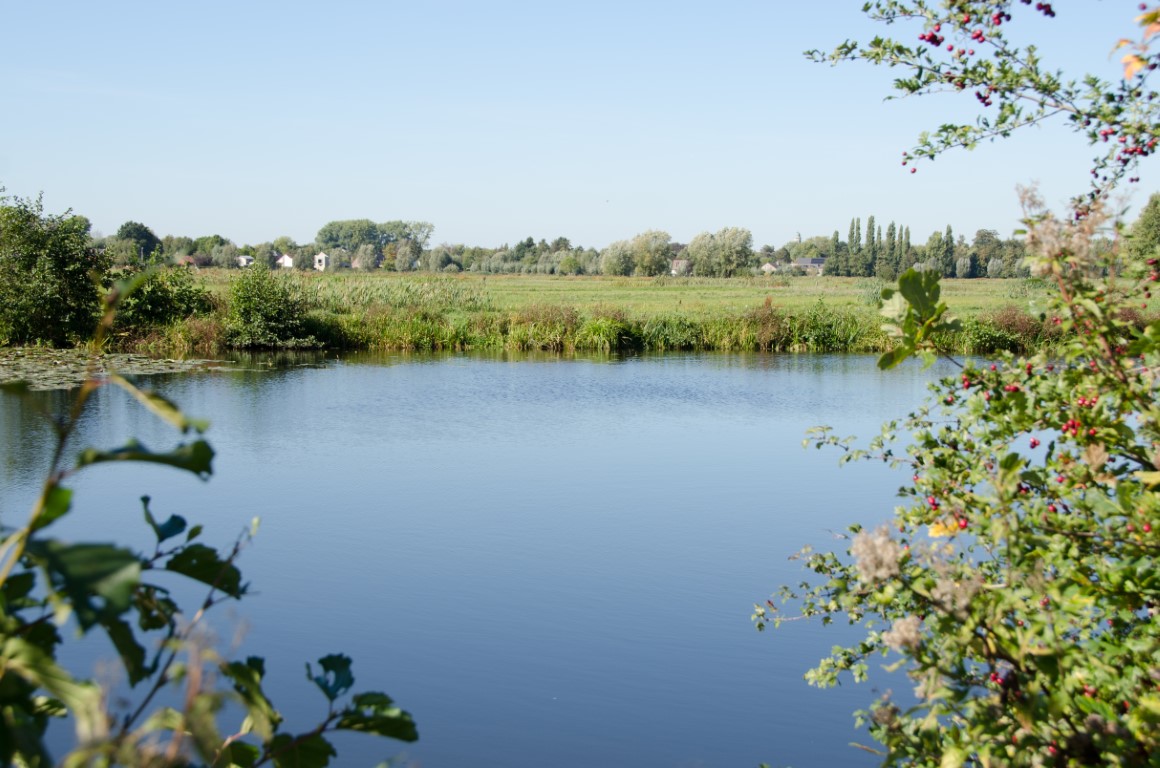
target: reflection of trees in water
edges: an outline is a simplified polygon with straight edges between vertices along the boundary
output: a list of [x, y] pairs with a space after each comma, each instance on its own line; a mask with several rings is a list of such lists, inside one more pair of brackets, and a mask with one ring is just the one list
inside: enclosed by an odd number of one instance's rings
[[72, 399], [72, 392], [67, 390], [34, 391], [22, 396], [0, 392], [0, 437], [3, 447], [0, 451], [0, 482], [10, 487], [18, 482], [37, 482], [47, 468], [55, 443], [55, 438], [49, 417], [58, 418], [67, 413]]

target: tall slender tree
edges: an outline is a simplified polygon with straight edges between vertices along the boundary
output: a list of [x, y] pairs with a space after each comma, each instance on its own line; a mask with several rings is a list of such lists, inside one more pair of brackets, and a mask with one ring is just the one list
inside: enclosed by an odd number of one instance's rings
[[948, 224], [943, 238], [942, 245], [943, 252], [940, 256], [940, 264], [941, 274], [945, 277], [954, 277], [956, 269], [955, 247], [955, 243], [951, 225]]

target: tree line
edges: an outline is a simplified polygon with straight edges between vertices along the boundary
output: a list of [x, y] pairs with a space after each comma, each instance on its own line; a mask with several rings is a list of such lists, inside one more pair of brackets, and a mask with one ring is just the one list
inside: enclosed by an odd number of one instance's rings
[[[327, 269], [408, 271], [630, 276], [687, 275], [705, 277], [729, 277], [759, 274], [765, 264], [789, 274], [816, 269], [820, 259], [824, 275], [842, 277], [874, 277], [892, 281], [909, 267], [931, 270], [947, 278], [1009, 278], [1026, 276], [1024, 243], [1018, 238], [1002, 238], [995, 229], [978, 229], [969, 241], [950, 226], [931, 233], [924, 243], [912, 243], [910, 227], [890, 221], [884, 228], [874, 215], [851, 219], [844, 240], [836, 228], [830, 236], [798, 237], [782, 245], [754, 247], [751, 231], [737, 226], [698, 234], [688, 243], [675, 242], [666, 231], [648, 230], [600, 249], [575, 245], [566, 237], [535, 240], [532, 236], [496, 247], [445, 243], [429, 245], [435, 226], [429, 222], [396, 220], [377, 223], [367, 219], [338, 220], [325, 223], [311, 243], [299, 244], [287, 235], [255, 245], [239, 245], [220, 235], [158, 237], [147, 225], [128, 220], [112, 236], [95, 238], [94, 245], [111, 264], [169, 263], [234, 268], [252, 260], [275, 269], [288, 259], [297, 270], [315, 269], [315, 255], [325, 252], [329, 258]], [[1141, 215], [1140, 230], [1160, 229], [1160, 201], [1153, 199]], [[1103, 239], [1096, 246], [1110, 249], [1112, 241]]]

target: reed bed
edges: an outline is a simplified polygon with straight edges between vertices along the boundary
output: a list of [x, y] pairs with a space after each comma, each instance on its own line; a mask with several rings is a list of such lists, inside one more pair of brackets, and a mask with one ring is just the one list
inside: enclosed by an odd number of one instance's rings
[[[345, 273], [329, 274], [294, 273], [290, 275], [304, 300], [309, 337], [325, 348], [413, 351], [472, 350], [576, 352], [663, 351], [797, 352], [804, 353], [878, 353], [892, 345], [882, 328], [875, 299], [883, 286], [876, 280], [831, 278], [651, 279]], [[1007, 350], [1017, 352], [1047, 347], [1058, 341], [1058, 328], [1033, 312], [1048, 290], [1031, 280], [946, 281], [943, 294], [953, 306], [965, 305], [963, 330], [942, 340], [956, 354], [987, 354]], [[211, 316], [191, 317], [128, 343], [127, 348], [170, 356], [210, 354], [225, 348], [220, 315], [227, 303], [229, 272], [211, 273], [208, 286], [220, 297]]]

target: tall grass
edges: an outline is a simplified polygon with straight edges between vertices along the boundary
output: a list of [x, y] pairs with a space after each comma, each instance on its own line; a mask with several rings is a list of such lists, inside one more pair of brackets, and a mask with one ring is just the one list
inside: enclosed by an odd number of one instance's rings
[[[880, 281], [802, 278], [777, 283], [767, 279], [714, 280], [701, 278], [617, 279], [420, 275], [295, 273], [289, 276], [303, 301], [306, 332], [327, 348], [413, 351], [460, 350], [532, 351], [749, 351], [819, 353], [883, 351], [891, 346], [871, 297], [881, 291]], [[1017, 305], [1043, 297], [1044, 287], [1028, 281], [948, 281], [951, 292], [975, 296], [961, 303], [983, 308], [965, 312], [963, 330], [942, 340], [947, 348], [962, 354], [985, 354], [1004, 350], [1021, 351], [1049, 346], [1058, 340], [1059, 328]], [[129, 347], [155, 355], [207, 356], [223, 349], [222, 317], [229, 311], [224, 272], [213, 275], [210, 286], [219, 297], [210, 315], [192, 317], [133, 341]], [[1001, 295], [1006, 292], [1020, 296], [1014, 301]]]

